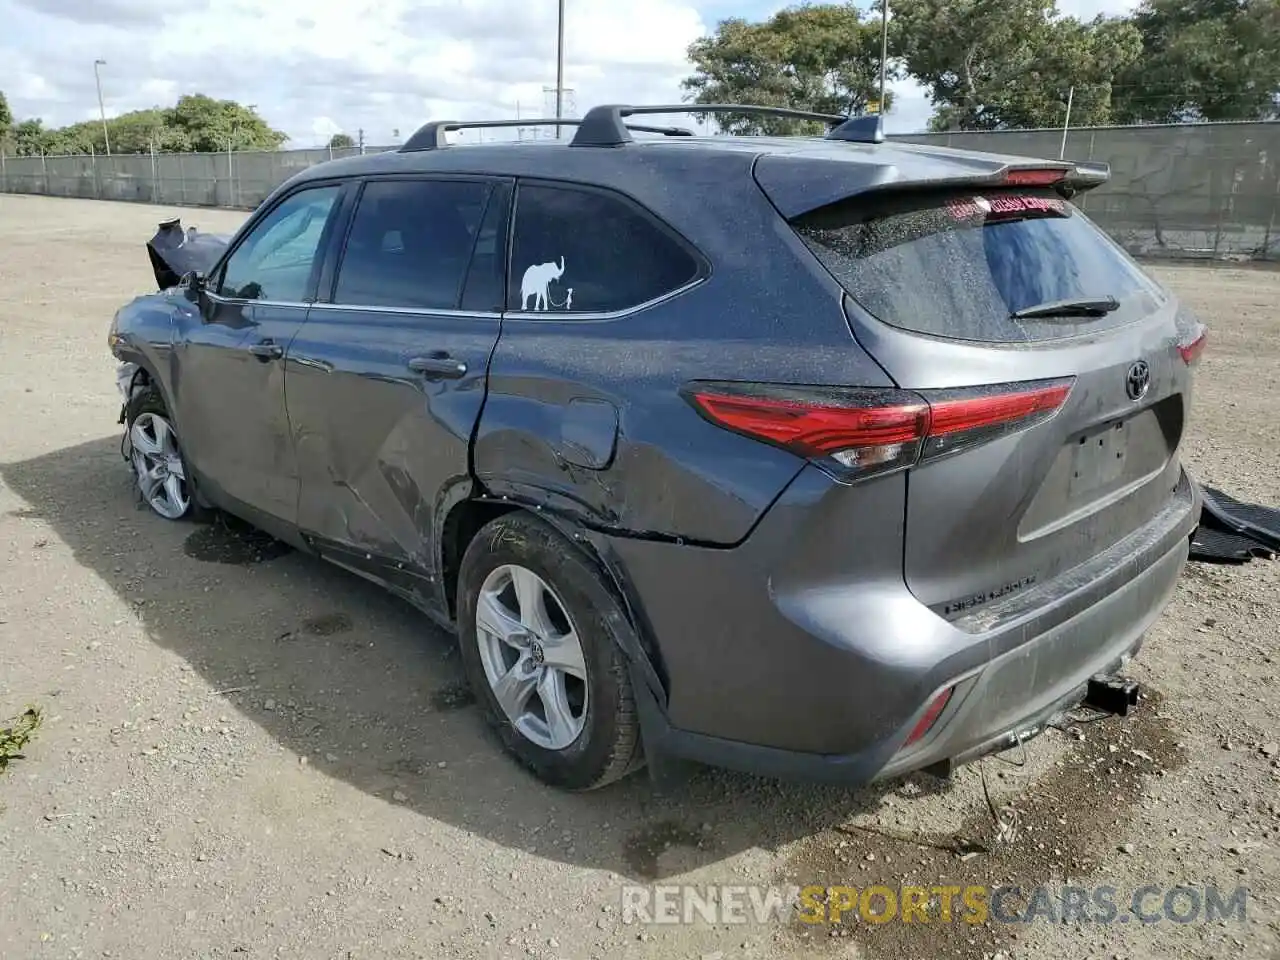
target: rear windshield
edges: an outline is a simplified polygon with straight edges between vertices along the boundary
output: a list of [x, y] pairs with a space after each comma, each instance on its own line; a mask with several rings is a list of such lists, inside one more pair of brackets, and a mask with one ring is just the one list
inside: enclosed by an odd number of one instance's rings
[[[1073, 336], [1130, 323], [1154, 309], [1164, 296], [1129, 257], [1075, 207], [1049, 190], [996, 191], [915, 194], [893, 198], [855, 198], [805, 215], [792, 224], [805, 242], [850, 294], [867, 311], [884, 322], [906, 330], [950, 338], [991, 342], [1027, 342]], [[1100, 316], [1057, 316], [1034, 319], [1012, 319], [1013, 312], [1057, 301], [1101, 300], [1115, 299], [1117, 307]]]

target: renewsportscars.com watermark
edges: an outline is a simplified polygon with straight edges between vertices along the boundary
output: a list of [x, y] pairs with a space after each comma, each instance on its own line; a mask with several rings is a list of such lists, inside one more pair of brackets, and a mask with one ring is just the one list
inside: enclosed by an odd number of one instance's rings
[[629, 924], [760, 924], [797, 921], [810, 924], [961, 923], [972, 925], [1044, 922], [1057, 923], [1190, 923], [1245, 920], [1248, 891], [1246, 887], [1222, 888], [1212, 885], [1181, 885], [1169, 887], [1153, 884], [1127, 889], [1105, 886], [1040, 885], [1034, 886], [874, 886], [630, 885], [621, 888], [622, 922]]

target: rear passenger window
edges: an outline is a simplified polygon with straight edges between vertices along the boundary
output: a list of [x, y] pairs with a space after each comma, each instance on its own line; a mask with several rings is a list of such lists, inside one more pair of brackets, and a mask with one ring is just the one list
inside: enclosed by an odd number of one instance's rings
[[697, 278], [699, 263], [678, 239], [631, 202], [605, 192], [577, 188], [523, 185], [518, 189], [508, 288], [508, 309], [516, 311], [568, 313], [605, 313], [633, 308], [676, 290]]
[[334, 301], [339, 304], [427, 309], [456, 309], [490, 189], [486, 182], [407, 180], [370, 182], [364, 187], [354, 216], [337, 277]]

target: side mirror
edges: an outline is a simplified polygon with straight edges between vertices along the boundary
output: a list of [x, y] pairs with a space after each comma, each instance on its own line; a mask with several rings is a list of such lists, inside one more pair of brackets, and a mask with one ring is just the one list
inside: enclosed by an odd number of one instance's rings
[[192, 270], [183, 275], [180, 281], [180, 285], [186, 298], [194, 303], [200, 303], [206, 290], [207, 278], [202, 272]]

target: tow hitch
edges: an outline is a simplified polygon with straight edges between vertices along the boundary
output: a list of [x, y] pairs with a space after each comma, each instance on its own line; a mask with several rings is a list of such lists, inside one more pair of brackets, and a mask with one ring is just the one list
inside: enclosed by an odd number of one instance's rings
[[1136, 681], [1117, 676], [1095, 675], [1088, 682], [1084, 705], [1122, 717], [1127, 716], [1132, 708], [1136, 707], [1139, 697], [1139, 685]]

